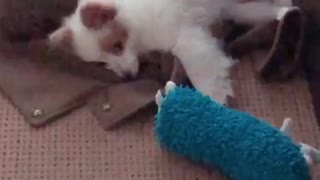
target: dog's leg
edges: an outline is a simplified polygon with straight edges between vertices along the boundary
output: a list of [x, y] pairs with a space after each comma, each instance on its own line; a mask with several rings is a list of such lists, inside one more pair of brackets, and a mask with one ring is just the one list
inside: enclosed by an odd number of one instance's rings
[[293, 4], [292, 0], [273, 0], [273, 4], [277, 5], [278, 6], [285, 7], [289, 7], [293, 5]]
[[225, 10], [224, 14], [227, 19], [235, 21], [235, 23], [239, 24], [246, 25], [253, 27], [253, 28], [243, 35], [235, 39], [227, 48], [230, 53], [233, 56], [238, 58], [254, 50], [258, 47], [270, 47], [274, 42], [276, 34], [278, 30], [279, 24], [281, 20], [292, 9], [289, 7], [283, 7], [277, 6], [273, 4], [265, 2], [247, 2], [249, 3], [237, 4]]
[[283, 11], [283, 7], [278, 6], [267, 2], [246, 2], [248, 3], [235, 4], [223, 10], [223, 11], [222, 15], [224, 19], [232, 20], [237, 24], [252, 26], [258, 25], [259, 24], [263, 24], [271, 21], [277, 19], [279, 12]]
[[187, 74], [195, 88], [205, 94], [209, 96], [218, 102], [225, 104], [227, 100], [227, 96], [233, 96], [233, 91], [231, 86], [231, 82], [229, 78], [229, 69], [233, 63], [232, 59], [228, 58], [219, 47], [217, 39], [212, 37], [209, 31], [208, 32], [201, 28], [195, 27], [186, 27], [181, 31], [180, 36], [176, 43], [175, 47], [172, 50], [173, 54], [177, 56], [180, 60], [185, 69]]

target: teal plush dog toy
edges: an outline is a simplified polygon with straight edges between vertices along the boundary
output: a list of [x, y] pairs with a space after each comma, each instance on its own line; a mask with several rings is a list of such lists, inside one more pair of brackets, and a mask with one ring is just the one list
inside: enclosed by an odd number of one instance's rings
[[155, 130], [157, 139], [161, 145], [171, 152], [174, 152], [190, 159], [219, 169], [232, 180], [311, 180], [310, 171], [312, 166], [319, 162], [320, 151], [306, 144], [294, 142], [289, 135], [292, 123], [289, 118], [285, 119], [280, 131], [266, 122], [258, 119], [247, 113], [241, 112], [227, 108], [213, 101], [199, 92], [189, 88], [178, 87], [172, 82], [167, 82], [164, 97], [159, 90], [156, 96], [156, 102], [158, 106], [158, 111], [155, 122]]

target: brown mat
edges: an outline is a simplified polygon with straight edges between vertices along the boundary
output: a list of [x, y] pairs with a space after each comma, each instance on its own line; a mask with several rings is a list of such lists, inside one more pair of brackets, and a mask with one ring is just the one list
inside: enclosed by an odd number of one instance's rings
[[[0, 102], [0, 164], [1, 179], [19, 180], [23, 179], [42, 180], [70, 179], [81, 180], [89, 180], [93, 179], [100, 180], [209, 180], [222, 179], [218, 172], [208, 170], [208, 169], [172, 155], [160, 149], [154, 138], [153, 129], [153, 112], [147, 112], [142, 116], [135, 116], [133, 122], [113, 131], [104, 131], [99, 124], [91, 114], [88, 109], [84, 108], [46, 127], [38, 129], [31, 128], [24, 122], [16, 109], [6, 100], [1, 95]], [[314, 114], [306, 81], [300, 80], [279, 84], [263, 84], [254, 75], [254, 66], [250, 61], [245, 59], [234, 69], [235, 85], [238, 108], [251, 112], [262, 118], [270, 119], [272, 123], [279, 127], [284, 117], [289, 116], [296, 121], [295, 133], [298, 139], [316, 146], [320, 146], [320, 132]], [[320, 179], [320, 173], [314, 175], [314, 179]]]
[[18, 108], [25, 118], [25, 120], [33, 126], [40, 126], [58, 118], [72, 110], [85, 104], [87, 99], [83, 98], [93, 93], [102, 86], [101, 83], [92, 80], [79, 77], [68, 73], [64, 73], [47, 68], [40, 63], [32, 63], [27, 59], [19, 57], [6, 56], [2, 53], [0, 56], [0, 80], [1, 90], [12, 102]]
[[111, 86], [110, 88], [104, 89], [98, 94], [89, 100], [89, 106], [92, 112], [100, 123], [103, 128], [107, 130], [113, 128], [123, 122], [130, 115], [137, 113], [141, 110], [154, 103], [155, 92], [163, 86], [155, 81], [140, 80], [138, 81]]

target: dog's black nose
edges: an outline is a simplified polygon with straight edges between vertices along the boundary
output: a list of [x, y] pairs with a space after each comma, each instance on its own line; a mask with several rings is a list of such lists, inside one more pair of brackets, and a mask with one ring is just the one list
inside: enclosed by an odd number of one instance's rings
[[94, 65], [98, 67], [105, 67], [106, 65], [106, 63], [102, 62], [93, 62]]
[[133, 73], [127, 72], [123, 75], [123, 79], [130, 81], [137, 79], [135, 78], [137, 77], [131, 74]]

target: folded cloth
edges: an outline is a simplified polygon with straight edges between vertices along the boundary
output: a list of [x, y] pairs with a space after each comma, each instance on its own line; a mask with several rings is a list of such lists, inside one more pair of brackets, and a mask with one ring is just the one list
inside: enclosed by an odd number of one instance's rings
[[304, 37], [304, 16], [301, 10], [296, 7], [291, 7], [282, 13], [279, 13], [279, 17], [269, 22], [257, 25], [252, 28], [247, 32], [230, 43], [229, 48], [228, 48], [231, 54], [236, 57], [240, 57], [260, 48], [268, 49], [268, 52], [265, 58], [257, 59], [257, 73], [265, 80], [282, 80], [290, 78], [295, 74], [301, 58], [300, 58]]
[[306, 15], [307, 24], [305, 35], [305, 42], [303, 46], [303, 50], [302, 55], [304, 59], [303, 64], [304, 69], [306, 73], [309, 83], [310, 90], [312, 94], [315, 113], [318, 119], [318, 124], [320, 124], [320, 86], [319, 82], [320, 72], [320, 33], [319, 35], [320, 29], [320, 1], [316, 0], [294, 0], [299, 6]]
[[33, 39], [45, 38], [51, 31], [59, 26], [63, 17], [69, 14], [73, 11], [77, 4], [77, 0], [45, 0], [47, 1], [39, 0], [0, 0], [0, 36], [2, 36], [8, 40], [13, 41], [25, 41]]

